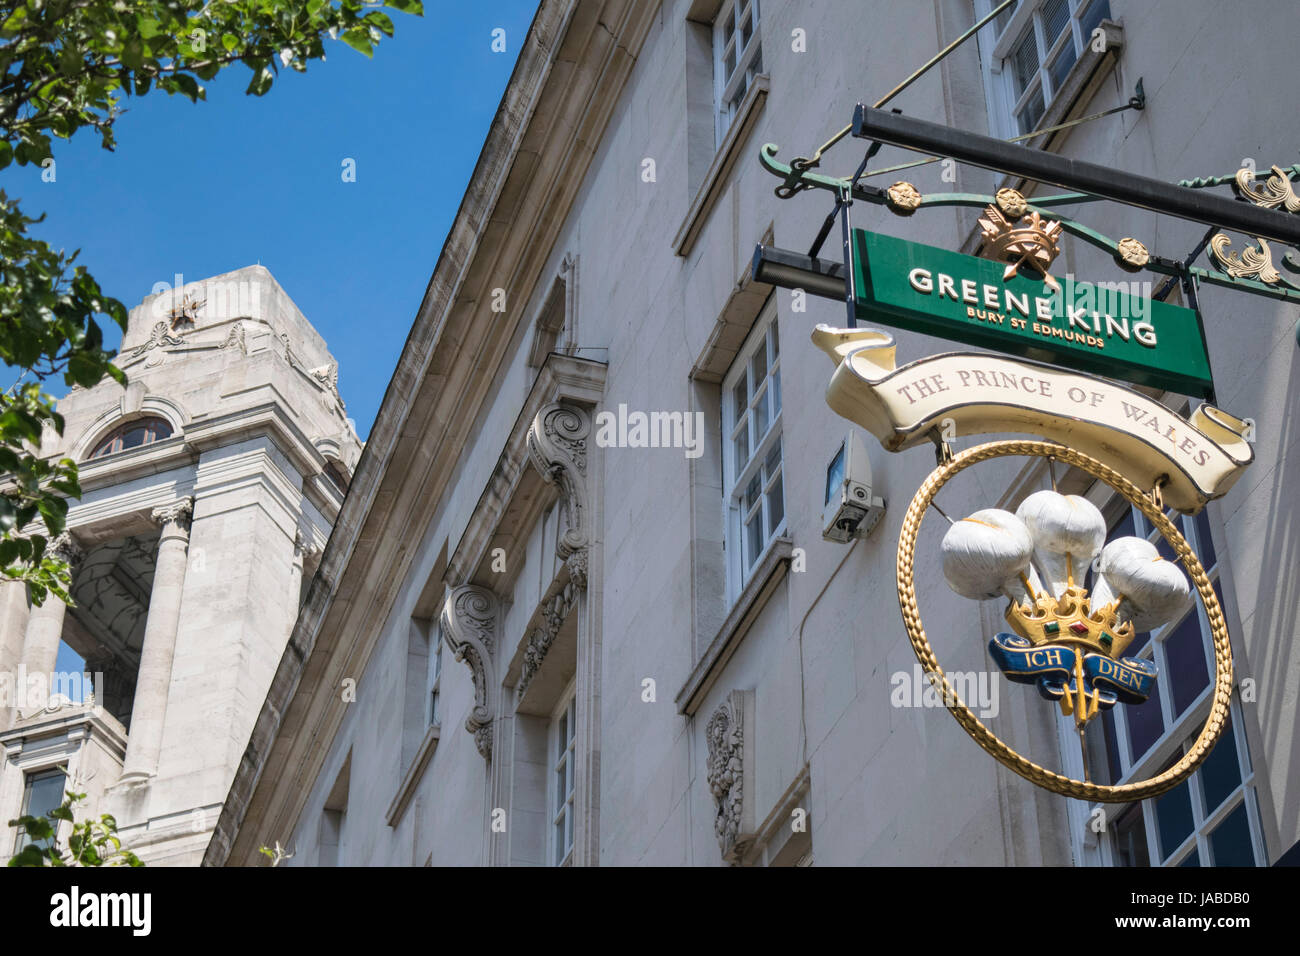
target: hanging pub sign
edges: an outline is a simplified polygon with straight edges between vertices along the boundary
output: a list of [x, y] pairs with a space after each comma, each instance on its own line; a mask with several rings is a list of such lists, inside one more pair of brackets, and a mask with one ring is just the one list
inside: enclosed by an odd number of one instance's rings
[[[871, 432], [891, 453], [933, 442], [937, 460], [901, 518], [896, 568], [900, 611], [913, 652], [958, 724], [994, 759], [1037, 785], [1075, 799], [1124, 803], [1160, 796], [1187, 780], [1213, 749], [1228, 722], [1233, 683], [1232, 645], [1215, 589], [1171, 513], [1194, 514], [1231, 489], [1252, 461], [1253, 423], [1217, 409], [1197, 289], [1204, 283], [1300, 304], [1300, 284], [1275, 267], [1272, 241], [1300, 251], [1300, 165], [1272, 167], [1266, 183], [1257, 183], [1255, 167], [1175, 184], [887, 111], [885, 104], [1013, 4], [1004, 0], [873, 106], [858, 104], [853, 121], [808, 155], [780, 163], [774, 143], [760, 148], [759, 163], [780, 180], [778, 199], [823, 189], [836, 198], [808, 252], [757, 247], [752, 274], [760, 282], [841, 300], [847, 311], [847, 329], [818, 325], [811, 338], [835, 365], [825, 396], [833, 411]], [[940, 544], [943, 575], [952, 591], [972, 601], [1001, 600], [1007, 628], [988, 639], [988, 656], [1009, 681], [1031, 685], [1075, 724], [1080, 744], [1082, 779], [1039, 765], [1000, 739], [956, 694], [926, 635], [917, 599], [917, 547], [922, 521], [932, 508], [949, 523]], [[1200, 732], [1169, 765], [1146, 779], [1099, 784], [1090, 778], [1085, 730], [1100, 712], [1149, 700], [1160, 679], [1145, 633], [1181, 620], [1195, 591], [1211, 631], [1215, 665], [1210, 705]], [[934, 504], [939, 491], [968, 467], [1008, 457], [1046, 458], [1051, 486], [1028, 495], [1013, 511], [987, 506], [955, 521]], [[1197, 246], [1176, 258], [1153, 255], [1137, 237], [1114, 239], [1051, 209], [1108, 200], [1211, 227]], [[980, 208], [979, 258], [851, 227], [850, 207], [865, 201], [903, 217], [941, 207]], [[972, 164], [1026, 183], [1061, 186], [1071, 192], [1026, 197], [1012, 187], [987, 195], [944, 190], [927, 195], [905, 180], [881, 189], [870, 178], [940, 161]], [[1133, 505], [1170, 548], [1171, 561], [1148, 539], [1122, 535], [1107, 542], [1107, 522], [1090, 500], [1056, 491], [1055, 463], [1081, 470]], [[1083, 283], [1051, 274], [1064, 235], [1106, 252], [1120, 269], [1165, 276], [1155, 295], [1138, 295], [1124, 283]], [[893, 335], [869, 325], [887, 325], [993, 351], [932, 354], [898, 365]], [[841, 179], [817, 172], [825, 152], [849, 134], [869, 142], [855, 173]], [[1147, 104], [1141, 79], [1128, 103], [1017, 137], [1041, 137]], [[1207, 399], [1185, 417], [1121, 381]], [[867, 167], [884, 144], [923, 153], [923, 159], [873, 170]], [[841, 226], [843, 263], [818, 258], [837, 218]], [[957, 437], [992, 433], [1026, 435], [953, 449]], [[1190, 309], [1163, 301], [1177, 283]], [[1255, 238], [1236, 250], [1226, 230]], [[1205, 191], [1232, 186], [1237, 202]], [[1300, 273], [1294, 251], [1279, 264]]]
[[[1125, 282], [1098, 285], [1055, 278], [1046, 270], [1056, 252], [1053, 226], [1037, 220], [1026, 228], [998, 233], [1011, 240], [999, 249], [1012, 260], [1010, 265], [862, 230], [854, 230], [855, 308], [859, 323], [882, 324], [1168, 390], [1204, 398], [1213, 394], [1208, 354], [1200, 323], [1194, 310], [1131, 294]], [[999, 211], [990, 206], [983, 223]], [[996, 223], [1008, 223], [999, 214]]]
[[[811, 338], [836, 366], [825, 394], [831, 409], [871, 432], [891, 452], [935, 441], [940, 461], [913, 497], [900, 528], [897, 574], [900, 609], [914, 653], [958, 722], [990, 755], [1026, 778], [1063, 796], [1117, 803], [1156, 796], [1182, 783], [1207, 756], [1226, 723], [1232, 687], [1231, 648], [1222, 611], [1207, 573], [1164, 508], [1193, 514], [1230, 489], [1252, 460], [1248, 423], [1204, 403], [1187, 419], [1133, 389], [1097, 376], [1031, 361], [973, 352], [944, 353], [896, 366], [896, 346], [890, 332], [866, 328], [837, 329], [819, 324]], [[1041, 457], [1076, 467], [1107, 484], [1137, 508], [1168, 543], [1185, 573], [1145, 538], [1122, 536], [1107, 542], [1107, 524], [1098, 508], [1085, 498], [1045, 489], [1028, 496], [1014, 512], [986, 507], [951, 523], [940, 545], [944, 578], [957, 594], [972, 600], [1004, 599], [1008, 630], [992, 636], [988, 654], [1009, 681], [1033, 685], [1075, 722], [1084, 762], [1084, 780], [1075, 779], [1042, 767], [1001, 741], [962, 701], [944, 674], [922, 624], [915, 579], [917, 541], [923, 519], [943, 485], [968, 467], [1003, 457]], [[1146, 780], [1106, 786], [1088, 779], [1085, 728], [1101, 711], [1147, 701], [1160, 675], [1151, 659], [1124, 654], [1139, 634], [1179, 619], [1188, 608], [1193, 586], [1204, 605], [1213, 636], [1216, 665], [1213, 704], [1198, 739], [1173, 765]], [[1028, 432], [1036, 438], [992, 441], [954, 453], [949, 442], [964, 435]]]

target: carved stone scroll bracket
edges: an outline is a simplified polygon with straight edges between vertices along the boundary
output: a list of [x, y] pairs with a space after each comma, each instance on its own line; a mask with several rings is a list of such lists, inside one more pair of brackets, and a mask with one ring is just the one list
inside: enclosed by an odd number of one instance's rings
[[452, 590], [444, 604], [441, 616], [443, 638], [457, 660], [463, 661], [470, 670], [475, 690], [475, 703], [466, 721], [466, 730], [473, 734], [477, 748], [484, 758], [490, 760], [492, 752], [492, 725], [496, 710], [496, 682], [493, 663], [493, 655], [499, 610], [497, 598], [488, 590], [474, 585], [466, 585]]
[[716, 809], [714, 825], [723, 860], [731, 865], [739, 865], [744, 858], [755, 835], [753, 802], [754, 798], [754, 692], [750, 690], [733, 690], [712, 714], [706, 726], [707, 754], [707, 780]]
[[563, 528], [557, 538], [556, 555], [568, 565], [571, 577], [579, 587], [585, 587], [587, 574], [586, 552], [590, 538], [590, 509], [586, 475], [589, 438], [593, 419], [588, 411], [578, 406], [566, 403], [552, 403], [542, 408], [533, 419], [526, 441], [530, 460], [548, 483], [555, 483], [561, 492]]

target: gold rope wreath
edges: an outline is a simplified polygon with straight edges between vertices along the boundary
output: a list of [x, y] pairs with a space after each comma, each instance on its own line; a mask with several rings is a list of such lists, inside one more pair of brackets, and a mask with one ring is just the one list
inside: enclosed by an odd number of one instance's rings
[[[1230, 642], [1225, 621], [1215, 593], [1202, 565], [1179, 531], [1145, 492], [1114, 469], [1072, 448], [1043, 441], [1013, 440], [986, 443], [963, 451], [934, 469], [912, 499], [900, 531], [897, 568], [897, 586], [901, 612], [915, 654], [923, 669], [942, 683], [943, 700], [957, 721], [982, 748], [1002, 764], [1037, 785], [1067, 797], [1111, 803], [1132, 801], [1156, 796], [1171, 790], [1188, 777], [1212, 750], [1228, 718], [1233, 679]], [[913, 579], [916, 540], [923, 517], [940, 488], [962, 470], [980, 462], [1007, 456], [1048, 457], [1072, 465], [1105, 482], [1138, 508], [1159, 531], [1188, 570], [1203, 603], [1212, 630], [1216, 669], [1213, 705], [1199, 736], [1185, 755], [1165, 771], [1146, 780], [1111, 786], [1081, 781], [1047, 770], [1017, 753], [980, 722], [976, 715], [961, 701], [939, 665], [926, 636], [918, 609]]]

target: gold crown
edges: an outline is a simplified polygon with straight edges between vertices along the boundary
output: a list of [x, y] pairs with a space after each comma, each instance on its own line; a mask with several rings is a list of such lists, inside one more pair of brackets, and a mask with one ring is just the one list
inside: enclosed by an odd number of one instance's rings
[[1059, 599], [1049, 594], [1035, 594], [1032, 604], [1023, 605], [1013, 600], [1005, 611], [1005, 618], [1014, 631], [1035, 645], [1048, 644], [1076, 644], [1117, 659], [1136, 636], [1131, 622], [1118, 623], [1117, 610], [1118, 600], [1106, 605], [1094, 612], [1090, 608], [1088, 592], [1082, 587], [1071, 583]]

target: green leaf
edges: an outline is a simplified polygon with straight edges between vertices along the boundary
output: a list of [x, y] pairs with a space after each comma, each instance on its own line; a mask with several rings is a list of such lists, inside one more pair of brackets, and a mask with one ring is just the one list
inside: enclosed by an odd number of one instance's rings
[[373, 50], [368, 30], [362, 27], [356, 27], [342, 33], [340, 39], [349, 46], [371, 58]]
[[271, 69], [264, 65], [259, 71], [255, 72], [246, 90], [246, 94], [258, 96], [264, 95], [270, 88], [274, 79], [274, 75]]

